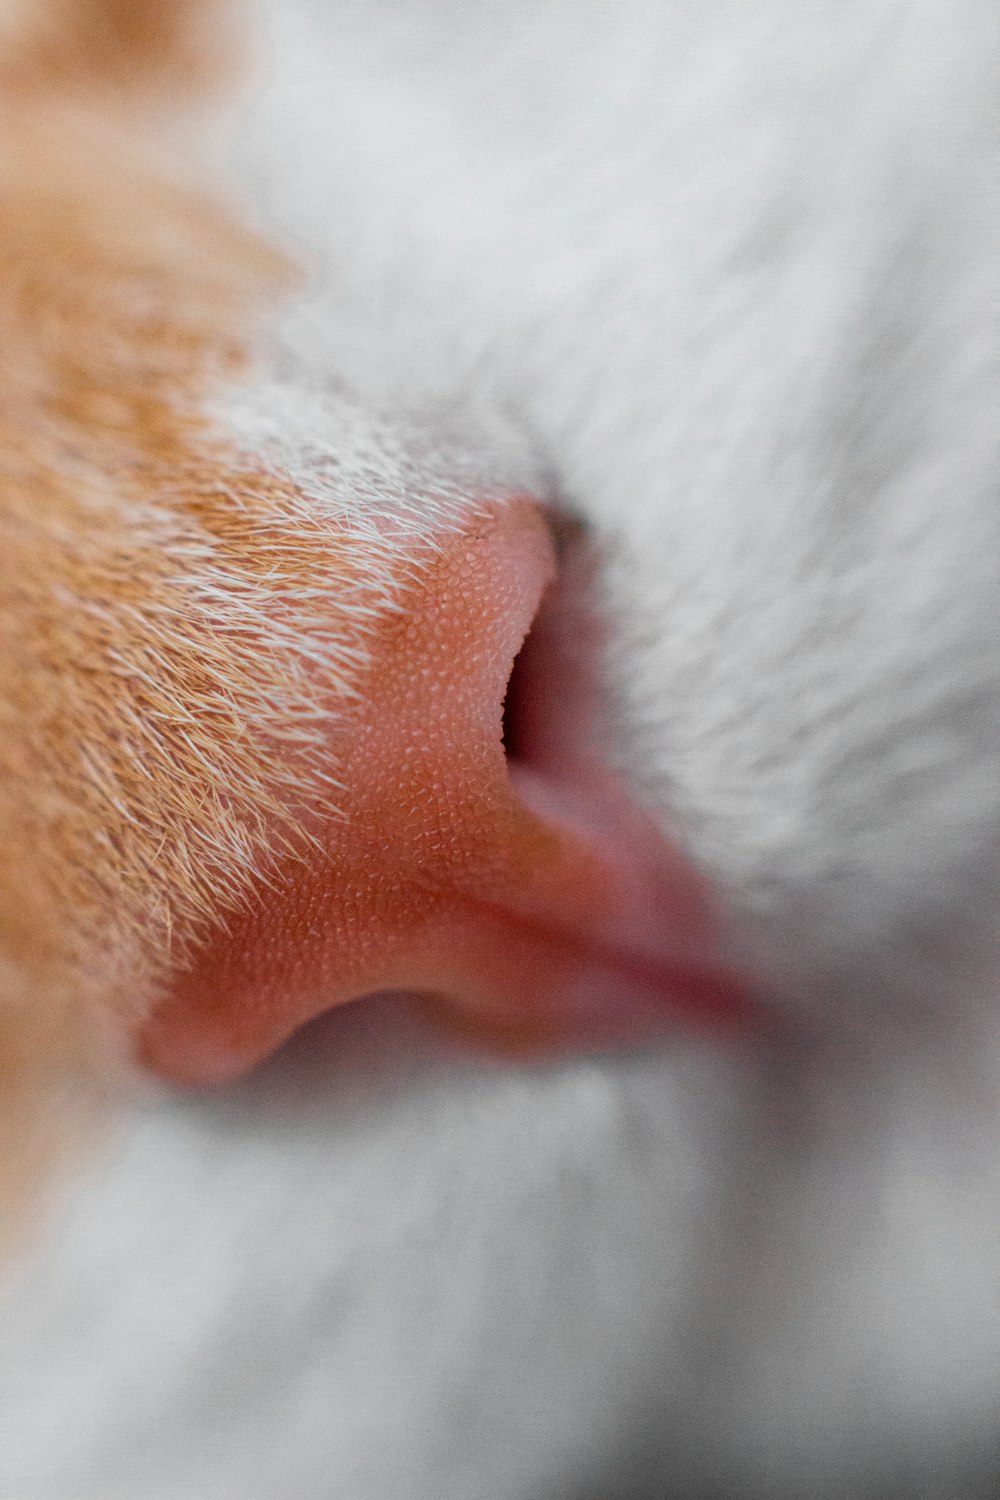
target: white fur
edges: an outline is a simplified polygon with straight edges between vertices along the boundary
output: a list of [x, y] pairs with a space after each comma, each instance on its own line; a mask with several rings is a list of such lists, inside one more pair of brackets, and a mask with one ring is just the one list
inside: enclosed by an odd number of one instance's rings
[[[774, 976], [776, 1013], [808, 1016], [808, 1033], [734, 1050], [687, 1039], [660, 1055], [523, 1071], [464, 1060], [427, 1038], [399, 1003], [326, 1023], [259, 1079], [223, 1099], [167, 1103], [137, 1119], [85, 1186], [5, 1313], [0, 1491], [25, 1500], [327, 1499], [684, 1495], [985, 1496], [995, 1493], [1000, 1369], [1000, 1043], [996, 1028], [1000, 664], [992, 153], [997, 22], [988, 0], [668, 4], [650, 0], [271, 2], [268, 75], [227, 154], [260, 216], [283, 227], [315, 267], [314, 290], [275, 333], [280, 383], [393, 414], [406, 427], [488, 450], [490, 472], [544, 479], [606, 539], [627, 764], [666, 823], [715, 878], [735, 946]], [[264, 385], [239, 418], [258, 439], [276, 424]]]

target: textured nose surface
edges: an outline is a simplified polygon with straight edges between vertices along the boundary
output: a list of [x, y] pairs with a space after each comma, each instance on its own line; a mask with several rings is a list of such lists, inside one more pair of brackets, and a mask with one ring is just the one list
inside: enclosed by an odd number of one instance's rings
[[183, 1080], [210, 1081], [244, 1070], [270, 1052], [301, 1024], [335, 1005], [386, 989], [418, 990], [460, 1027], [511, 1044], [600, 1041], [631, 1034], [684, 1008], [726, 1009], [738, 1002], [738, 987], [707, 962], [711, 936], [705, 898], [693, 873], [645, 830], [622, 839], [620, 818], [612, 837], [566, 818], [543, 794], [526, 797], [509, 771], [503, 743], [503, 707], [512, 665], [555, 572], [551, 537], [538, 509], [525, 500], [495, 506], [450, 535], [405, 590], [398, 609], [379, 627], [361, 696], [341, 720], [332, 749], [340, 791], [330, 816], [314, 815], [311, 846], [197, 951], [144, 1028], [140, 1050], [154, 1069]]

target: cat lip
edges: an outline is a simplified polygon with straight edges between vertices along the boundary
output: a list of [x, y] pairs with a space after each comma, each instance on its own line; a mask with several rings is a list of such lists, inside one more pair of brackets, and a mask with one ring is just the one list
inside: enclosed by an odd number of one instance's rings
[[138, 1040], [141, 1055], [158, 1072], [187, 1081], [221, 1080], [256, 1064], [305, 1022], [333, 1006], [386, 990], [418, 991], [451, 1026], [506, 1047], [562, 1048], [632, 1041], [694, 1012], [705, 1021], [741, 1013], [744, 987], [716, 960], [712, 914], [704, 883], [640, 809], [602, 759], [600, 710], [587, 678], [590, 656], [571, 588], [551, 590], [555, 567], [552, 537], [538, 506], [519, 499], [494, 506], [445, 539], [381, 634], [365, 690], [338, 740], [336, 770], [347, 801], [336, 816], [316, 819], [311, 844], [245, 909], [212, 934], [174, 978]]
[[[534, 922], [526, 913], [480, 908], [470, 929], [476, 933], [470, 953], [467, 936], [452, 945], [442, 978], [429, 975], [423, 991], [430, 1007], [455, 1031], [503, 1051], [543, 1054], [556, 1050], [591, 1050], [639, 1043], [693, 1025], [698, 1029], [741, 1026], [753, 1016], [747, 983], [720, 964], [714, 966], [700, 947], [688, 948], [675, 923], [675, 913], [663, 913], [658, 954], [645, 942], [630, 947], [592, 926], [587, 932], [551, 922]], [[448, 980], [457, 953], [462, 958], [457, 982]], [[661, 941], [668, 931], [674, 942]]]
[[[716, 956], [716, 927], [706, 884], [664, 839], [652, 821], [634, 802], [618, 778], [597, 765], [576, 766], [576, 777], [558, 781], [519, 763], [510, 767], [511, 788], [520, 803], [566, 840], [566, 858], [577, 866], [578, 881], [556, 882], [552, 893], [517, 892], [505, 907], [478, 909], [479, 941], [493, 959], [468, 965], [468, 970], [492, 977], [488, 991], [465, 990], [458, 1005], [442, 1005], [456, 1027], [507, 1049], [534, 1051], [569, 1045], [575, 1049], [637, 1042], [685, 1023], [706, 1026], [741, 1024], [753, 1013], [749, 986]], [[505, 960], [496, 951], [505, 941], [513, 951]]]

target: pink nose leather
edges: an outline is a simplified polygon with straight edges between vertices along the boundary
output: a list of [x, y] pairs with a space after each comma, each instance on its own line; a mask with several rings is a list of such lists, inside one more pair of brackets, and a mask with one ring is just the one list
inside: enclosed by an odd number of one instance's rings
[[[509, 769], [503, 743], [503, 705], [512, 665], [555, 572], [551, 535], [537, 508], [525, 500], [494, 506], [449, 536], [407, 589], [400, 611], [382, 624], [359, 701], [345, 715], [333, 746], [335, 775], [344, 788], [335, 814], [314, 820], [312, 847], [204, 943], [173, 982], [139, 1038], [144, 1060], [165, 1075], [188, 1081], [214, 1081], [243, 1071], [268, 1054], [303, 1023], [336, 1005], [386, 989], [419, 991], [448, 1023], [503, 1045], [519, 1047], [598, 1045], [635, 1037], [691, 1011], [715, 1018], [741, 1011], [743, 987], [712, 962], [712, 922], [702, 883], [638, 813], [617, 807], [612, 819], [570, 819], [529, 772]], [[604, 776], [591, 776], [595, 801], [610, 801]]]

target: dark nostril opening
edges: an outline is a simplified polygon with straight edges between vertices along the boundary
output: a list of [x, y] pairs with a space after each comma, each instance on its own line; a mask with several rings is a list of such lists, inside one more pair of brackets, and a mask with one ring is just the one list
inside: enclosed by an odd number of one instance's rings
[[514, 662], [508, 683], [503, 707], [502, 728], [503, 745], [508, 762], [526, 764], [531, 763], [532, 726], [537, 724], [538, 700], [546, 696], [544, 677], [544, 640], [540, 642], [536, 628], [538, 622], [537, 617]]
[[599, 680], [603, 632], [595, 602], [593, 549], [583, 525], [559, 514], [550, 520], [556, 544], [559, 573], [543, 598], [529, 632], [513, 664], [504, 702], [502, 726], [503, 742], [509, 765], [558, 777], [561, 766], [594, 753], [596, 720], [603, 719], [603, 694]]

